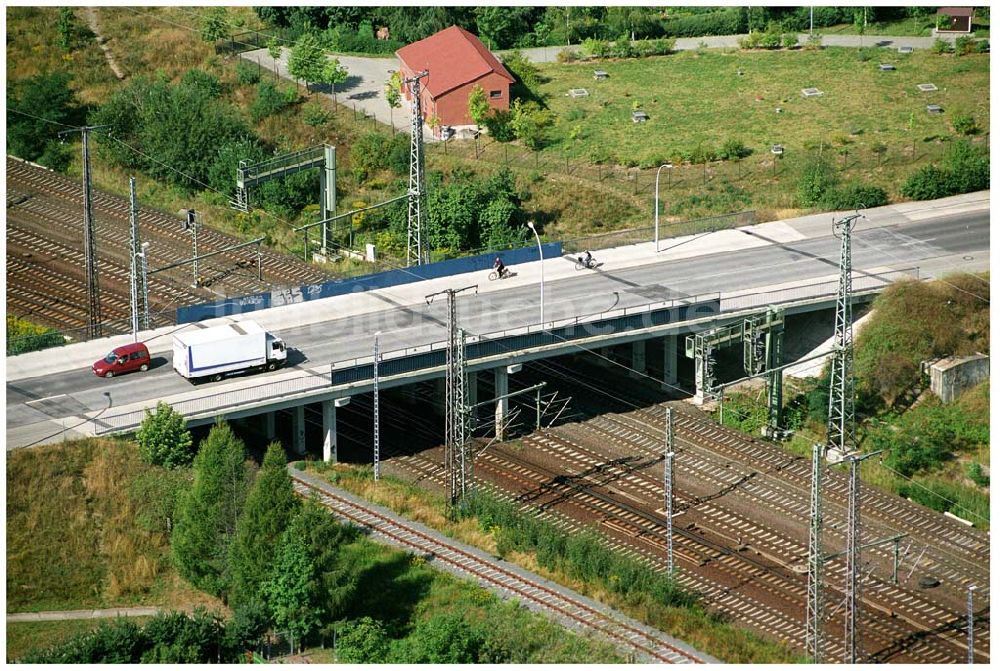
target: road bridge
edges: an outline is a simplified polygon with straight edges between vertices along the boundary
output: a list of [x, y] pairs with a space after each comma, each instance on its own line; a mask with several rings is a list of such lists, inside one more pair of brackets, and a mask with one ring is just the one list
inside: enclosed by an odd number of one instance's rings
[[[676, 358], [683, 336], [780, 305], [786, 314], [831, 307], [837, 288], [839, 243], [831, 234], [832, 213], [662, 241], [658, 253], [651, 242], [597, 252], [598, 270], [575, 270], [573, 258], [545, 260], [545, 324], [538, 324], [541, 263], [521, 264], [513, 279], [490, 283], [482, 273], [443, 278], [256, 312], [248, 316], [282, 337], [291, 348], [288, 370], [194, 386], [174, 372], [170, 364], [171, 333], [235, 319], [227, 318], [140, 334], [152, 353], [154, 366], [149, 372], [108, 380], [92, 375], [89, 364], [129, 337], [110, 338], [7, 359], [7, 449], [60, 439], [62, 435], [102, 435], [136, 428], [145, 409], [164, 399], [185, 415], [191, 425], [294, 408], [296, 450], [304, 451], [304, 405], [322, 403], [325, 431], [324, 457], [336, 457], [336, 408], [352, 396], [370, 391], [373, 333], [381, 331], [380, 389], [444, 376], [447, 307], [440, 303], [426, 304], [423, 296], [450, 287], [479, 283], [479, 293], [458, 297], [459, 326], [470, 335], [469, 374], [492, 372], [498, 388], [506, 388], [507, 377], [518, 363], [632, 342], [632, 368], [645, 369], [646, 342], [662, 340], [664, 385], [676, 384]], [[926, 278], [958, 271], [986, 271], [989, 263], [989, 192], [983, 192], [930, 202], [910, 203], [872, 209], [854, 235], [854, 288], [860, 294], [874, 294], [893, 281], [908, 276]]]

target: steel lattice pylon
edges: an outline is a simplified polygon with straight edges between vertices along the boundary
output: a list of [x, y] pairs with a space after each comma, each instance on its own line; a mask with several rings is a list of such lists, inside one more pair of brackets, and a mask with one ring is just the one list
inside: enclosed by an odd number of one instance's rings
[[807, 653], [814, 663], [822, 663], [822, 623], [823, 619], [822, 576], [823, 559], [822, 548], [822, 517], [821, 494], [823, 448], [819, 443], [813, 445], [812, 465], [811, 498], [808, 561], [807, 597], [806, 616], [806, 643]]
[[858, 579], [858, 572], [860, 536], [860, 493], [858, 470], [859, 459], [851, 457], [848, 485], [847, 553], [846, 558], [847, 562], [845, 578], [846, 603], [845, 624], [845, 663], [852, 664], [856, 663], [859, 651], [858, 618], [858, 606], [861, 602], [860, 583]]
[[448, 301], [448, 345], [446, 353], [445, 457], [445, 464], [449, 486], [449, 503], [453, 505], [470, 491], [472, 486], [472, 458], [467, 452], [469, 433], [469, 409], [466, 402], [465, 334], [457, 325], [457, 315], [456, 294], [469, 289], [478, 289], [477, 284], [457, 290], [449, 289], [426, 296], [427, 304], [432, 303], [435, 296], [446, 294]]
[[852, 293], [851, 234], [856, 222], [862, 215], [858, 213], [844, 218], [833, 224], [833, 236], [841, 238], [840, 278], [836, 309], [834, 343], [836, 353], [832, 360], [831, 369], [827, 432], [827, 450], [836, 450], [841, 458], [853, 452], [856, 447], [854, 401], [853, 358]]
[[136, 196], [136, 182], [134, 177], [129, 177], [130, 195], [130, 296], [131, 328], [134, 336], [138, 333], [140, 326], [140, 313], [142, 309], [140, 302], [141, 285], [142, 281], [140, 277], [141, 271], [139, 255], [141, 248], [138, 225], [138, 210]]
[[404, 83], [411, 85], [411, 119], [410, 165], [407, 237], [407, 266], [420, 265], [427, 261], [425, 251], [426, 243], [422, 235], [422, 201], [424, 194], [423, 145], [423, 124], [420, 87], [420, 79], [429, 75], [428, 71], [424, 70], [410, 78], [405, 79]]
[[673, 577], [674, 568], [673, 555], [673, 537], [672, 528], [673, 506], [673, 459], [674, 455], [673, 446], [673, 425], [672, 408], [666, 408], [665, 425], [664, 481], [664, 505], [666, 524], [667, 570], [668, 576]]
[[376, 481], [380, 478], [380, 419], [379, 376], [380, 351], [379, 342], [379, 336], [381, 332], [376, 332], [374, 338], [373, 365], [373, 474]]

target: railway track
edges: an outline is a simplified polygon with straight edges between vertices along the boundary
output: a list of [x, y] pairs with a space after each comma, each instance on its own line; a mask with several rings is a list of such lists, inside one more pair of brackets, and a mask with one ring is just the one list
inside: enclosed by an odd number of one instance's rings
[[416, 525], [381, 514], [314, 484], [293, 471], [295, 490], [302, 496], [318, 495], [320, 503], [348, 522], [371, 530], [374, 535], [417, 554], [433, 557], [434, 561], [446, 564], [501, 592], [537, 607], [584, 630], [596, 633], [635, 652], [646, 660], [662, 663], [701, 663], [703, 658], [668, 642], [665, 637], [635, 623], [616, 617], [560, 590], [553, 589], [468, 551], [442, 537], [429, 534]]
[[[27, 291], [13, 299], [8, 291], [8, 311], [64, 330], [87, 326], [86, 297], [81, 301], [79, 291], [85, 291], [82, 233], [83, 194], [77, 180], [7, 157], [8, 258], [18, 256], [24, 263], [8, 270], [8, 286], [30, 287], [38, 277], [45, 277], [47, 296]], [[202, 287], [191, 289], [190, 268], [182, 267], [149, 276], [150, 307], [154, 312], [169, 311], [165, 323], [173, 323], [172, 308], [212, 300], [228, 295], [241, 295], [279, 287], [316, 283], [331, 278], [319, 268], [265, 248], [260, 249], [264, 281], [257, 280], [255, 250], [251, 248], [223, 254], [200, 263]], [[102, 312], [105, 322], [121, 322], [121, 331], [129, 321], [129, 200], [96, 190], [91, 197], [98, 246]], [[192, 249], [190, 233], [183, 231], [178, 218], [140, 206], [139, 218], [142, 239], [150, 242], [151, 269], [190, 258]], [[236, 244], [241, 240], [206, 227], [199, 230], [199, 251], [203, 253]]]

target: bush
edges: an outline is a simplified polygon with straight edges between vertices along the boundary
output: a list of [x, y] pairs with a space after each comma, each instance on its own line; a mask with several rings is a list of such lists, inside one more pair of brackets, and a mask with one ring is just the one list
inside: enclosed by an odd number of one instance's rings
[[566, 63], [575, 62], [580, 59], [580, 55], [576, 49], [567, 47], [560, 50], [557, 55], [556, 59], [558, 63]]
[[259, 66], [242, 59], [236, 65], [236, 80], [239, 85], [252, 85], [260, 82], [260, 71]]
[[220, 98], [222, 91], [222, 86], [220, 80], [213, 74], [197, 69], [191, 69], [185, 73], [181, 79], [181, 86], [193, 88], [197, 90], [203, 95], [209, 98]]
[[6, 318], [7, 328], [6, 353], [10, 356], [43, 349], [64, 344], [65, 340], [60, 332], [50, 328], [37, 325], [8, 314]]
[[708, 11], [700, 13], [681, 16], [674, 16], [662, 21], [663, 35], [670, 37], [700, 37], [710, 35], [728, 35], [737, 34], [746, 30], [746, 12], [737, 7], [732, 7], [716, 11]]
[[409, 140], [407, 136], [402, 134], [390, 136], [374, 132], [370, 132], [360, 137], [353, 144], [350, 151], [352, 172], [359, 181], [365, 181], [375, 172], [382, 170], [390, 170], [396, 175], [403, 175], [408, 173], [409, 167]]
[[990, 477], [984, 474], [981, 464], [974, 462], [970, 462], [967, 467], [967, 473], [970, 479], [978, 486], [988, 488], [990, 484]]
[[797, 34], [793, 33], [782, 34], [782, 46], [786, 49], [795, 49], [798, 45], [798, 38]]
[[796, 197], [798, 205], [802, 207], [812, 207], [824, 203], [827, 195], [837, 184], [837, 176], [835, 170], [829, 162], [823, 159], [814, 159], [804, 168], [798, 180], [797, 185]]
[[251, 119], [256, 123], [281, 111], [296, 101], [297, 93], [295, 89], [291, 87], [280, 89], [271, 81], [263, 81], [258, 84], [256, 97], [250, 108]]
[[920, 200], [932, 199], [989, 188], [989, 159], [984, 150], [973, 146], [966, 140], [959, 140], [952, 145], [943, 167], [931, 166], [923, 166], [907, 179], [901, 188], [901, 192], [905, 197]]
[[888, 196], [885, 190], [881, 187], [856, 181], [844, 187], [832, 189], [826, 197], [826, 205], [831, 209], [854, 209], [878, 207], [888, 204]]
[[516, 81], [511, 91], [511, 99], [515, 98], [541, 100], [538, 91], [538, 87], [547, 80], [542, 74], [538, 66], [526, 59], [520, 51], [515, 51], [503, 57], [503, 64], [514, 76]]
[[136, 434], [140, 457], [148, 464], [172, 468], [189, 465], [194, 457], [194, 452], [191, 434], [187, 429], [184, 417], [165, 402], [158, 401], [155, 414], [145, 411], [145, 416]]
[[723, 145], [719, 157], [725, 160], [737, 160], [749, 156], [754, 152], [741, 141], [734, 139], [729, 139]]
[[957, 37], [954, 43], [954, 50], [957, 55], [966, 55], [974, 52], [976, 48], [974, 37], [967, 35], [962, 35]]
[[968, 114], [960, 113], [954, 113], [951, 118], [952, 125], [956, 133], [967, 136], [976, 134], [979, 131], [974, 117]]
[[768, 49], [776, 49], [780, 47], [782, 42], [782, 36], [778, 33], [768, 31], [763, 34], [761, 38], [761, 47]]
[[302, 119], [305, 124], [312, 127], [318, 127], [324, 125], [332, 120], [333, 116], [331, 112], [324, 108], [320, 102], [312, 101], [303, 105], [302, 112]]
[[[59, 72], [50, 74], [41, 74], [28, 79], [11, 82], [7, 90], [7, 153], [32, 161], [36, 161], [55, 170], [65, 171], [70, 163], [69, 149], [61, 146], [56, 133], [60, 127], [35, 117], [39, 117], [69, 126], [75, 126], [85, 121], [84, 111], [70, 86], [71, 75]], [[25, 112], [20, 114], [14, 110]]]
[[552, 123], [552, 113], [542, 108], [536, 103], [532, 101], [526, 102], [515, 100], [511, 108], [511, 116], [510, 125], [516, 137], [527, 147], [534, 150], [540, 149], [545, 144], [547, 137], [547, 130]]
[[927, 165], [920, 168], [904, 182], [901, 188], [902, 195], [913, 200], [927, 200], [940, 198], [949, 195], [950, 189], [947, 174], [935, 165]]
[[582, 43], [581, 48], [585, 54], [594, 58], [607, 58], [611, 53], [611, 46], [610, 41], [593, 38], [587, 38]]
[[933, 43], [931, 49], [932, 53], [937, 54], [946, 54], [951, 52], [952, 48], [951, 44], [946, 41], [939, 38], [936, 38]]

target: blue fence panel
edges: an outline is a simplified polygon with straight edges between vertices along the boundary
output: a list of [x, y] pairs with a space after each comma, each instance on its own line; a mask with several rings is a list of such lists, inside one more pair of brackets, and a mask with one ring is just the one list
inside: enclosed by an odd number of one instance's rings
[[[181, 307], [177, 309], [177, 324], [188, 323], [205, 319], [253, 311], [290, 303], [294, 303], [383, 288], [470, 272], [491, 270], [495, 257], [500, 256], [507, 266], [538, 260], [538, 247], [526, 247], [513, 250], [509, 250], [447, 260], [404, 269], [396, 269], [368, 275], [331, 281], [314, 285], [305, 285], [296, 290], [284, 292], [281, 300], [272, 301], [270, 292], [209, 303]], [[554, 258], [562, 255], [562, 242], [542, 244], [542, 258]]]

